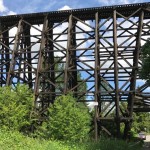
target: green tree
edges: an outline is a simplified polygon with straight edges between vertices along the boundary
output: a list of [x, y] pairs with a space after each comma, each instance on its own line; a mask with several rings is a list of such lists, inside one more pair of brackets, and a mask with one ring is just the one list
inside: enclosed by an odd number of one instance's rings
[[142, 67], [140, 71], [140, 76], [141, 78], [146, 80], [150, 82], [150, 40], [149, 38], [142, 48], [141, 53]]
[[136, 132], [137, 133], [141, 131], [145, 131], [146, 129], [146, 132], [150, 132], [150, 114], [149, 113], [137, 112], [139, 113], [135, 113], [133, 114], [134, 122], [133, 120], [132, 130]]
[[91, 118], [87, 107], [86, 106], [76, 102], [76, 101], [72, 96], [68, 94], [69, 95], [63, 95], [61, 96], [56, 98], [53, 105], [52, 104], [48, 110], [49, 114], [49, 117], [47, 121], [43, 123], [40, 129], [38, 129], [37, 133], [45, 137], [46, 138], [52, 138], [54, 139], [61, 140], [76, 141], [81, 140], [79, 141], [86, 139], [90, 130], [90, 126]]
[[29, 90], [28, 86], [24, 85], [18, 85], [15, 87], [8, 86], [4, 87], [0, 87], [0, 128], [8, 129], [12, 130], [25, 131], [25, 127], [29, 125], [30, 125], [30, 113], [32, 109], [33, 99], [33, 94], [31, 90]]
[[[55, 74], [56, 78], [56, 85], [61, 89], [63, 89], [64, 83], [64, 74], [61, 72], [64, 72], [65, 64], [62, 62], [58, 60], [60, 59], [56, 57], [55, 60], [55, 68], [54, 68], [56, 72]], [[77, 71], [77, 80], [78, 84], [80, 84], [78, 87], [77, 88], [77, 92], [81, 93], [84, 92], [86, 93], [87, 87], [87, 86], [86, 82], [84, 82], [81, 84], [80, 83], [84, 80], [82, 77], [82, 76], [81, 72]], [[86, 96], [84, 96], [85, 94], [82, 94], [84, 95], [80, 97], [80, 100], [86, 100]], [[60, 90], [56, 88], [56, 91], [58, 91]]]

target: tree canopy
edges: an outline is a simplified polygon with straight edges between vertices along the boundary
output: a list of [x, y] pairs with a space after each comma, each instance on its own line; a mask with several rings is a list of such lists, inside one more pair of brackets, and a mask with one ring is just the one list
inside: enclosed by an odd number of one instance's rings
[[141, 78], [147, 80], [149, 83], [150, 81], [150, 39], [147, 40], [147, 41], [143, 46], [141, 50], [141, 57], [142, 63], [142, 67], [140, 71], [140, 74]]
[[134, 122], [133, 120], [132, 130], [138, 133], [141, 131], [146, 131], [148, 134], [150, 131], [150, 114], [149, 113], [137, 112], [139, 113], [135, 113], [133, 114]]

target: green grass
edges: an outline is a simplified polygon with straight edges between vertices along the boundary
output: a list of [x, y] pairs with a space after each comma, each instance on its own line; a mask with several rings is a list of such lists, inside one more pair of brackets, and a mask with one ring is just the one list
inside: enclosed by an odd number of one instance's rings
[[37, 139], [35, 139], [28, 137], [24, 136], [21, 134], [17, 132], [5, 131], [0, 131], [0, 150], [68, 150], [68, 146], [67, 145], [65, 146], [59, 142], [53, 141], [49, 141]]
[[36, 139], [24, 136], [21, 134], [17, 132], [5, 131], [0, 131], [0, 150], [141, 150], [140, 145], [135, 145], [135, 143], [127, 143], [121, 140], [107, 139], [103, 139], [96, 143], [97, 142], [76, 143], [64, 142], [56, 141], [44, 140]]
[[132, 143], [128, 143], [122, 140], [106, 139], [102, 139], [104, 140], [100, 140], [100, 142], [94, 143], [96, 142], [90, 143], [88, 144], [87, 149], [88, 150], [141, 150], [141, 148], [140, 144]]

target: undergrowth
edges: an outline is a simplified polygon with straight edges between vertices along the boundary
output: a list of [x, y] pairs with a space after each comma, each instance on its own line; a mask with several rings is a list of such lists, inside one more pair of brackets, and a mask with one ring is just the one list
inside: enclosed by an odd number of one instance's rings
[[7, 131], [1, 130], [0, 133], [0, 150], [139, 150], [141, 149], [139, 144], [133, 143], [128, 143], [122, 140], [106, 139], [102, 139], [98, 142], [90, 141], [92, 142], [77, 143], [65, 142], [59, 141], [35, 139], [30, 137], [25, 136], [18, 132]]

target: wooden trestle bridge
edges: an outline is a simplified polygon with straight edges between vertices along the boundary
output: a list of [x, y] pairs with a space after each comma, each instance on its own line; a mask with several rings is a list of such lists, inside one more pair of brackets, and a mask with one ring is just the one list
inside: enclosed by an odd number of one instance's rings
[[[134, 111], [150, 111], [150, 85], [145, 81], [140, 79], [138, 71], [142, 64], [140, 59], [141, 47], [147, 40], [150, 36], [150, 2], [144, 3], [125, 5], [68, 10], [47, 12], [6, 16], [0, 16], [0, 86], [11, 85], [15, 86], [18, 83], [26, 83], [33, 89], [35, 96], [35, 105], [41, 108], [41, 113], [53, 102], [56, 96], [72, 92], [79, 102], [90, 102], [94, 101], [98, 103], [98, 106], [95, 106], [95, 137], [97, 140], [98, 130], [100, 126], [108, 132], [103, 123], [107, 121], [115, 121], [116, 123], [117, 137], [120, 133], [120, 124], [125, 123], [124, 136], [127, 137], [133, 119], [132, 115]], [[115, 117], [113, 118], [109, 117], [109, 114], [115, 110]], [[87, 85], [87, 89], [79, 89], [85, 84]], [[77, 78], [79, 73], [82, 79]]]

